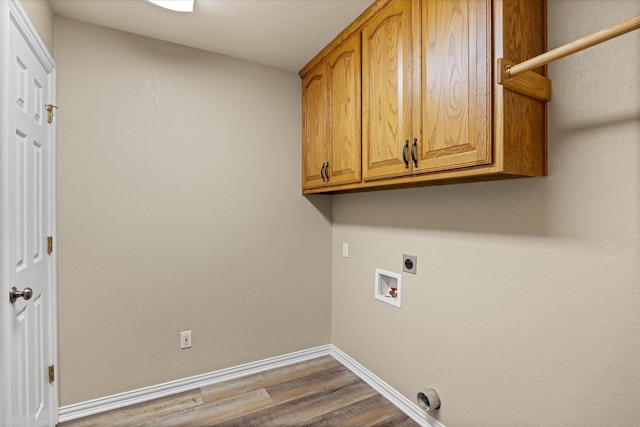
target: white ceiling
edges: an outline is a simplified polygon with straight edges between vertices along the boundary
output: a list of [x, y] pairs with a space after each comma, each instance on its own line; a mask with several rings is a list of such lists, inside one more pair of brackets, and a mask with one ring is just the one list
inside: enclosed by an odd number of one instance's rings
[[73, 19], [210, 51], [297, 72], [363, 11], [371, 4], [374, 0], [196, 0], [193, 14], [167, 11], [144, 0], [50, 0], [54, 14]]

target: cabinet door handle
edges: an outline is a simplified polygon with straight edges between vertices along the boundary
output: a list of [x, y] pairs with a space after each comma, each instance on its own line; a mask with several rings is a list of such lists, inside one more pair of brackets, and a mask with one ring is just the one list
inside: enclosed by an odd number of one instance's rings
[[326, 162], [325, 170], [326, 182], [328, 182], [330, 181], [329, 170], [329, 162]]
[[409, 140], [407, 139], [403, 148], [403, 160], [407, 169], [409, 168], [409, 162], [407, 158], [407, 154], [408, 148]]
[[411, 154], [415, 169], [416, 168], [418, 167], [418, 161], [416, 153], [417, 143], [417, 138], [414, 138], [414, 139], [411, 150]]
[[326, 179], [324, 173], [325, 165], [326, 165], [323, 161], [323, 165], [322, 165], [320, 173], [321, 173], [321, 177], [324, 183], [325, 181], [326, 183]]

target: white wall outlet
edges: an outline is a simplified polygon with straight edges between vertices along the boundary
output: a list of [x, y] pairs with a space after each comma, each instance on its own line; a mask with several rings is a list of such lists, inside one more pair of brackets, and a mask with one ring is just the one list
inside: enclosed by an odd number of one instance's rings
[[349, 247], [348, 243], [343, 243], [342, 246], [342, 256], [346, 258], [349, 257]]
[[192, 345], [192, 339], [191, 332], [190, 330], [188, 331], [182, 331], [180, 334], [180, 347], [181, 349], [190, 348]]

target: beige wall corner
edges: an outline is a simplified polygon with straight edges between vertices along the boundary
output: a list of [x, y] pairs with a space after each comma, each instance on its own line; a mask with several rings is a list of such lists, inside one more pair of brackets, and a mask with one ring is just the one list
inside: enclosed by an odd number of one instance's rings
[[20, 2], [27, 13], [33, 25], [43, 41], [49, 52], [53, 55], [54, 49], [54, 16], [48, 0], [20, 0]]
[[[297, 74], [63, 18], [55, 20], [56, 58], [59, 70], [58, 134], [60, 373], [61, 405], [67, 405], [330, 343], [331, 221], [331, 198], [303, 198], [300, 186], [300, 82]], [[179, 350], [180, 331], [192, 330], [192, 349]]]
[[[640, 327], [639, 224], [640, 118], [640, 30], [553, 63], [548, 69], [554, 90], [548, 117], [549, 177], [334, 196], [332, 327], [332, 343], [413, 401], [421, 389], [432, 386], [439, 393], [443, 406], [432, 414], [447, 426], [531, 426], [638, 425], [640, 421]], [[639, 14], [638, 1], [548, 1], [548, 45], [551, 49]], [[402, 307], [398, 309], [374, 299], [374, 268], [402, 272], [402, 253], [418, 255], [417, 275], [402, 274]], [[349, 243], [349, 258], [341, 257], [342, 242]]]

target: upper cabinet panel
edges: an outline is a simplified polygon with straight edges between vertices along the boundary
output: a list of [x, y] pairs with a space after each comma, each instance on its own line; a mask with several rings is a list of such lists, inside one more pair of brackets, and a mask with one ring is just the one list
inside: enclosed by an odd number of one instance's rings
[[303, 79], [302, 95], [303, 131], [302, 167], [303, 171], [302, 185], [304, 190], [330, 186], [359, 183], [361, 178], [361, 57], [360, 34], [356, 32], [333, 50], [326, 59], [318, 63]]
[[411, 74], [411, 1], [396, 1], [381, 11], [362, 29], [363, 59], [363, 172], [365, 180], [393, 177], [410, 173], [410, 164], [407, 160], [407, 142], [411, 137], [411, 110], [410, 106]]
[[361, 74], [360, 35], [356, 34], [341, 45], [328, 59], [329, 85], [329, 115], [330, 155], [328, 171], [328, 180], [331, 185], [350, 183], [361, 181], [361, 125], [360, 78]]
[[490, 48], [491, 32], [490, 0], [428, 0], [422, 1], [421, 86], [421, 137], [419, 146], [418, 170], [425, 172], [487, 164], [492, 162], [491, 137], [491, 52]]
[[303, 133], [302, 137], [303, 143], [302, 151], [303, 155], [302, 162], [302, 180], [303, 190], [324, 185], [324, 172], [323, 168], [327, 157], [327, 89], [326, 66], [323, 64], [303, 80], [302, 97], [302, 122]]

